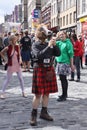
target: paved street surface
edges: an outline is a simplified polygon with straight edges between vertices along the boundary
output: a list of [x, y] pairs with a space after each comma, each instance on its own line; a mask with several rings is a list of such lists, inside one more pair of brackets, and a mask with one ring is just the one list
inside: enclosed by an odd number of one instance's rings
[[[38, 113], [38, 125], [34, 127], [30, 126], [29, 121], [31, 113], [32, 105], [32, 100], [33, 96], [31, 93], [32, 75], [32, 73], [27, 72], [23, 72], [23, 76], [25, 84], [25, 90], [27, 94], [27, 98], [23, 98], [21, 94], [20, 85], [18, 80], [16, 76], [16, 74], [14, 74], [10, 83], [6, 91], [6, 99], [4, 100], [0, 99], [0, 130], [49, 130], [87, 130], [87, 69], [85, 66], [83, 70], [81, 68], [81, 82], [78, 83], [74, 81], [69, 81], [68, 99], [64, 102], [57, 102], [56, 100], [59, 94], [60, 96], [61, 92], [60, 80], [58, 78], [59, 93], [53, 94], [50, 95], [49, 105], [48, 109], [50, 114], [51, 114], [54, 119], [54, 121], [52, 122], [45, 121], [41, 119], [39, 119], [40, 109], [41, 109], [41, 105], [39, 106]], [[3, 69], [3, 67], [0, 67], [0, 92], [2, 84], [4, 81], [6, 73]]]

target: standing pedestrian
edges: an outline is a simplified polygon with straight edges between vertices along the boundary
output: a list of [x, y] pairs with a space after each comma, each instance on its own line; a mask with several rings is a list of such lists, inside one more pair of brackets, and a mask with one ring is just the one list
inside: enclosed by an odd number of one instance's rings
[[37, 123], [37, 110], [40, 102], [41, 96], [42, 98], [42, 107], [40, 115], [40, 118], [50, 121], [53, 121], [53, 118], [49, 115], [47, 111], [49, 96], [50, 93], [54, 93], [58, 91], [56, 77], [54, 68], [52, 64], [53, 60], [53, 56], [58, 56], [60, 55], [60, 51], [59, 48], [57, 48], [55, 40], [53, 39], [50, 40], [48, 44], [46, 41], [45, 41], [47, 37], [48, 31], [44, 26], [42, 26], [38, 28], [36, 32], [36, 39], [35, 43], [32, 44], [32, 52], [34, 56], [33, 70], [32, 93], [34, 93], [35, 94], [33, 99], [31, 116], [30, 125], [36, 125]]
[[21, 59], [20, 52], [20, 48], [18, 44], [16, 44], [17, 39], [16, 36], [13, 35], [9, 37], [9, 45], [3, 49], [0, 53], [3, 59], [5, 60], [4, 53], [7, 52], [8, 64], [7, 62], [8, 65], [6, 78], [3, 84], [2, 89], [2, 95], [1, 93], [0, 98], [4, 99], [5, 97], [5, 93], [6, 87], [7, 87], [9, 82], [11, 78], [13, 73], [16, 72], [19, 80], [20, 82], [22, 92], [22, 96], [25, 97], [26, 96], [24, 90], [24, 83], [22, 75], [21, 66], [20, 68]]
[[[81, 49], [81, 44], [78, 39], [76, 34], [72, 34], [71, 37], [72, 42], [74, 50], [74, 60], [73, 61], [76, 69], [77, 77], [76, 82], [80, 82], [80, 76], [81, 78], [80, 69], [80, 63]], [[75, 72], [73, 71], [71, 71], [71, 79], [68, 80], [70, 81], [74, 81], [75, 76]]]
[[81, 34], [80, 36], [79, 34], [78, 39], [80, 43], [80, 61], [81, 65], [80, 63], [82, 70], [83, 68], [83, 61], [84, 49], [84, 39], [83, 41]]
[[21, 49], [21, 53], [23, 64], [24, 70], [22, 71], [26, 72], [27, 70], [26, 71], [27, 67], [29, 72], [30, 70], [30, 65], [31, 51], [31, 40], [29, 36], [28, 35], [28, 30], [25, 30], [25, 37], [24, 35], [20, 41]]
[[56, 67], [57, 74], [58, 74], [61, 81], [62, 93], [61, 97], [60, 95], [59, 98], [56, 100], [59, 101], [65, 101], [68, 95], [67, 92], [68, 94], [68, 82], [67, 77], [70, 73], [70, 68], [73, 72], [74, 71], [73, 60], [73, 47], [71, 42], [70, 39], [67, 38], [66, 32], [61, 31], [60, 33], [59, 31], [59, 39], [56, 43], [56, 45], [60, 48], [61, 52], [61, 55], [58, 57], [56, 57], [57, 67], [56, 65], [57, 69]]

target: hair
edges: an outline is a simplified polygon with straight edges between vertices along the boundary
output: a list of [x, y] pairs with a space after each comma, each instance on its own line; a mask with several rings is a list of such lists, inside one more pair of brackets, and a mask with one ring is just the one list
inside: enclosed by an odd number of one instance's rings
[[16, 33], [15, 36], [19, 36], [19, 33]]
[[25, 35], [28, 35], [28, 29], [25, 29], [24, 32]]
[[11, 35], [9, 38], [9, 43], [12, 44], [14, 39], [17, 37], [15, 35]]
[[66, 38], [68, 38], [67, 32], [65, 31], [59, 31], [58, 34], [59, 36], [61, 32], [66, 35]]
[[76, 34], [72, 34], [71, 36], [75, 42], [76, 41], [78, 40], [78, 39]]
[[45, 29], [41, 26], [37, 28], [36, 33], [36, 38], [37, 38], [43, 42], [45, 41], [47, 37]]
[[11, 34], [11, 32], [8, 32], [9, 37]]

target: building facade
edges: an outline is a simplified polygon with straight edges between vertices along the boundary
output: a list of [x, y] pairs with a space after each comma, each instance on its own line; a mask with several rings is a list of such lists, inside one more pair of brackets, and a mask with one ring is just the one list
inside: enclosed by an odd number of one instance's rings
[[60, 9], [59, 18], [59, 22], [60, 30], [66, 30], [68, 32], [72, 32], [72, 30], [75, 30], [75, 32], [77, 28], [76, 19], [76, 0], [60, 0]]
[[41, 19], [40, 20], [41, 8], [41, 0], [28, 0], [28, 28], [29, 32], [35, 32], [35, 31], [37, 27], [40, 23]]
[[22, 5], [21, 4], [19, 5], [15, 5], [14, 10], [13, 9], [12, 14], [10, 14], [8, 15], [9, 14], [5, 15], [4, 20], [6, 22], [14, 22], [21, 23], [22, 21]]
[[[51, 26], [51, 1], [49, 0], [50, 1], [43, 1], [45, 2], [42, 1], [41, 14], [41, 23], [44, 23], [50, 30]], [[46, 2], [46, 4], [44, 3]]]

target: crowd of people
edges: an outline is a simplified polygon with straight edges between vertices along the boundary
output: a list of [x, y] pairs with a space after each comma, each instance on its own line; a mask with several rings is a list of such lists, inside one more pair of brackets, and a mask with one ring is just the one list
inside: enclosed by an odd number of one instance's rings
[[[47, 107], [48, 109], [49, 94], [52, 93], [58, 92], [58, 85], [56, 77], [56, 75], [59, 76], [61, 82], [62, 94], [58, 97], [57, 101], [66, 101], [66, 100], [68, 96], [68, 81], [67, 76], [71, 74], [71, 79], [70, 77], [69, 81], [73, 81], [80, 82], [81, 76], [81, 67], [83, 70], [83, 59], [87, 67], [87, 36], [83, 37], [81, 34], [77, 36], [75, 32], [72, 32], [71, 35], [66, 35], [68, 34], [64, 31], [59, 31], [57, 34], [47, 29], [46, 25], [42, 25], [37, 28], [37, 29], [35, 33], [31, 34], [28, 33], [28, 30], [19, 33], [11, 34], [11, 32], [4, 34], [4, 37], [0, 36], [0, 64], [6, 64], [7, 62], [7, 73], [6, 78], [2, 86], [2, 91], [0, 95], [1, 100], [6, 98], [5, 93], [6, 88], [11, 78], [13, 73], [16, 72], [20, 83], [22, 94], [23, 97], [27, 97], [26, 96], [24, 88], [24, 82], [22, 74], [22, 72], [30, 72], [30, 68], [31, 64], [33, 66], [32, 87], [32, 92], [34, 96], [32, 103], [32, 109], [31, 114], [30, 125], [37, 125], [37, 110], [41, 100], [42, 106], [41, 112], [40, 114], [40, 118], [50, 121], [53, 121], [53, 118], [49, 115], [48, 111]], [[77, 76], [75, 81], [75, 72]]]

